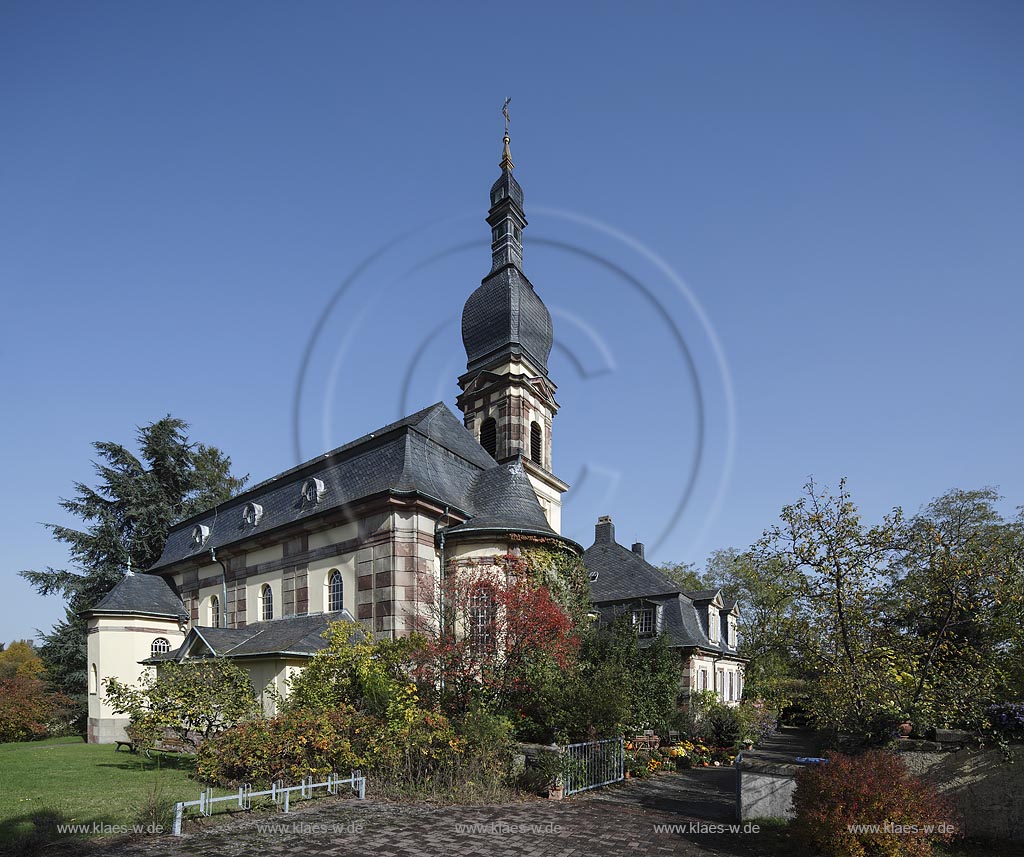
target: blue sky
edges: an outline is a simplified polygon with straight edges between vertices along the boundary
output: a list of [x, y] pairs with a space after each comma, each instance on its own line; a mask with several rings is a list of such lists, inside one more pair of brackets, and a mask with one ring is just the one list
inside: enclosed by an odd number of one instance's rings
[[[64, 520], [56, 504], [76, 480], [91, 481], [92, 440], [130, 441], [135, 427], [170, 412], [191, 422], [195, 439], [219, 445], [256, 481], [441, 398], [454, 408], [455, 378], [465, 364], [457, 324], [460, 306], [488, 269], [487, 190], [499, 171], [502, 98], [512, 96], [512, 151], [526, 196], [525, 270], [554, 314], [559, 345], [550, 362], [562, 409], [555, 422], [553, 469], [575, 487], [566, 500], [565, 533], [588, 545], [597, 514], [613, 514], [620, 541], [645, 540], [655, 560], [702, 561], [714, 548], [751, 544], [811, 475], [831, 485], [844, 475], [869, 519], [898, 504], [912, 511], [950, 487], [1000, 486], [1009, 512], [1024, 500], [1021, 318], [1024, 208], [1023, 6], [1015, 3], [714, 3], [626, 4], [82, 3], [8, 2], [0, 10], [0, 198], [4, 484], [0, 520], [8, 597], [0, 605], [0, 641], [30, 635], [59, 617], [60, 602], [38, 598], [15, 572], [67, 561], [39, 522]], [[682, 515], [671, 514], [693, 481]]]

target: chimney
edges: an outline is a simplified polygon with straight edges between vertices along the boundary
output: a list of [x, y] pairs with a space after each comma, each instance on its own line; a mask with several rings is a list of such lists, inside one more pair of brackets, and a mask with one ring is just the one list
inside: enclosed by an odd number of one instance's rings
[[639, 557], [644, 558], [644, 544], [639, 542], [632, 544], [632, 552], [638, 555]]
[[610, 516], [605, 515], [599, 517], [595, 529], [595, 544], [612, 544], [615, 542], [614, 533], [614, 525]]

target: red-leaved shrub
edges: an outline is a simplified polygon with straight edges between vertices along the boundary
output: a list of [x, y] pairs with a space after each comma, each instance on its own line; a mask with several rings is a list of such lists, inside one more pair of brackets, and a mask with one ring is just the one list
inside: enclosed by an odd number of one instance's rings
[[880, 750], [872, 750], [856, 756], [828, 753], [828, 763], [802, 769], [797, 774], [794, 804], [796, 815], [790, 829], [796, 838], [829, 857], [930, 857], [934, 842], [953, 840], [959, 827], [952, 806], [928, 784], [908, 774], [903, 762], [894, 754]]

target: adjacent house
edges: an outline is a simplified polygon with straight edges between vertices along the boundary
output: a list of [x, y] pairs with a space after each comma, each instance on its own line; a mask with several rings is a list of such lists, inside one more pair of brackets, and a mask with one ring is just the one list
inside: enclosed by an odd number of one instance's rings
[[694, 691], [714, 691], [723, 702], [734, 705], [741, 700], [746, 660], [738, 654], [737, 622], [740, 614], [735, 601], [724, 598], [720, 590], [685, 591], [645, 560], [643, 543], [633, 544], [631, 549], [617, 543], [611, 516], [603, 516], [597, 521], [594, 543], [582, 554], [590, 582], [591, 598], [601, 623], [611, 623], [628, 617], [642, 639], [652, 640], [662, 633], [684, 663], [680, 689], [683, 702]]

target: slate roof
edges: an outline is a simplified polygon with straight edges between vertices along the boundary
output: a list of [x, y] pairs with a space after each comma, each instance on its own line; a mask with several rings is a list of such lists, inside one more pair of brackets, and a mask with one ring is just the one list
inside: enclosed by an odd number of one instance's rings
[[584, 564], [592, 579], [590, 584], [592, 601], [597, 602], [621, 600], [645, 596], [676, 594], [680, 592], [680, 588], [638, 554], [615, 542], [596, 542], [583, 553]]
[[496, 357], [513, 354], [526, 354], [546, 376], [548, 359], [553, 343], [553, 331], [550, 313], [526, 276], [515, 265], [509, 264], [487, 276], [465, 302], [462, 318], [462, 337], [467, 356], [467, 371], [473, 371], [484, 366]]
[[473, 516], [463, 523], [449, 527], [447, 531], [456, 533], [505, 531], [509, 530], [548, 537], [561, 538], [550, 526], [523, 466], [521, 454], [510, 462], [497, 465], [476, 475], [470, 491], [470, 504], [473, 510]]
[[[725, 634], [720, 632], [717, 643], [710, 640], [707, 627], [707, 606], [720, 590], [684, 592], [661, 572], [640, 555], [614, 541], [614, 531], [608, 518], [605, 524], [599, 523], [597, 541], [583, 552], [584, 565], [590, 578], [591, 600], [604, 623], [611, 623], [638, 608], [660, 609], [661, 621], [660, 631], [666, 635], [670, 647], [699, 648], [735, 658], [737, 652], [725, 643]], [[653, 638], [645, 638], [641, 642], [648, 645]], [[718, 616], [723, 630], [726, 623]]]
[[331, 621], [355, 621], [348, 610], [334, 613], [292, 617], [252, 624], [240, 629], [234, 629], [196, 626], [192, 628], [180, 647], [174, 651], [147, 659], [144, 663], [154, 663], [183, 660], [186, 653], [191, 650], [197, 641], [201, 640], [214, 655], [231, 658], [252, 658], [289, 655], [310, 656], [328, 646], [328, 641], [322, 636]]
[[[250, 488], [228, 502], [184, 521], [170, 531], [163, 553], [152, 569], [157, 570], [186, 559], [309, 517], [317, 516], [379, 493], [420, 494], [443, 503], [468, 516], [473, 510], [470, 493], [477, 475], [497, 464], [443, 403], [437, 403]], [[304, 502], [301, 493], [304, 482], [313, 476], [324, 483], [322, 499], [316, 503]], [[262, 505], [262, 516], [255, 527], [243, 523], [242, 510], [251, 502]], [[192, 529], [198, 524], [209, 527], [209, 535], [201, 547], [192, 542]]]
[[175, 618], [187, 616], [181, 600], [170, 583], [160, 576], [147, 574], [129, 573], [108, 592], [88, 613], [141, 613], [154, 616], [162, 616]]
[[510, 170], [504, 168], [501, 174], [491, 187], [490, 195], [491, 199], [496, 199], [495, 194], [500, 188], [504, 187], [506, 196], [510, 197], [518, 206], [521, 210], [524, 200], [522, 188]]
[[711, 589], [710, 590], [690, 591], [686, 591], [685, 593], [692, 601], [710, 601], [720, 594], [720, 589]]
[[[724, 633], [720, 632], [718, 641], [712, 642], [707, 634], [706, 621], [707, 611], [705, 606], [698, 607], [683, 593], [660, 596], [638, 598], [631, 601], [622, 601], [595, 605], [603, 623], [609, 624], [621, 617], [627, 616], [639, 607], [661, 608], [661, 631], [666, 636], [669, 646], [681, 648], [697, 648], [737, 659], [737, 651], [726, 644]], [[649, 645], [655, 637], [641, 638], [641, 645]]]

